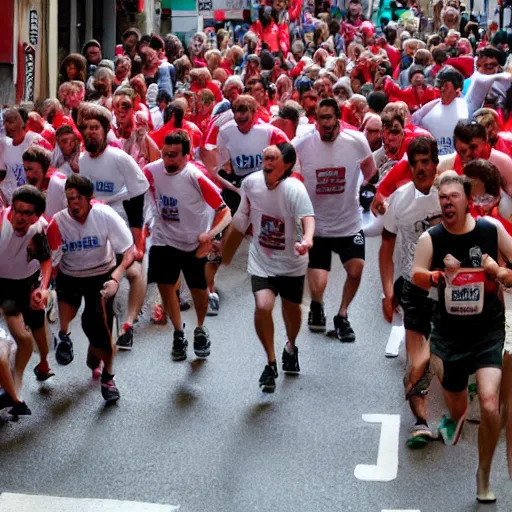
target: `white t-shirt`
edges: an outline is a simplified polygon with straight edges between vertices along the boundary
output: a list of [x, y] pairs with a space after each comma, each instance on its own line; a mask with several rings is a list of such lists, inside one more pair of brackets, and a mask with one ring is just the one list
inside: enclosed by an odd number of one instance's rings
[[162, 159], [147, 165], [143, 170], [150, 184], [150, 190], [153, 201], [152, 217], [154, 221], [152, 239], [152, 245], [161, 246], [171, 246], [183, 251], [192, 252], [199, 246], [198, 238], [200, 234], [207, 231], [211, 220], [211, 209], [216, 210], [225, 204], [219, 190], [196, 166], [189, 162], [181, 172], [171, 175], [166, 172]]
[[98, 203], [93, 203], [85, 222], [82, 224], [71, 217], [67, 208], [55, 214], [48, 228], [48, 239], [52, 253], [53, 265], [57, 266], [60, 260], [60, 269], [64, 274], [74, 277], [88, 277], [104, 274], [116, 266], [116, 254], [121, 254], [127, 251], [133, 244], [132, 234], [122, 219], [110, 206]]
[[269, 124], [258, 123], [253, 126], [248, 133], [244, 134], [239, 130], [235, 120], [228, 123], [220, 129], [217, 140], [217, 146], [219, 153], [219, 162], [223, 164], [231, 160], [233, 171], [237, 176], [242, 177], [262, 168], [262, 154], [264, 149], [269, 146], [284, 142], [289, 142], [287, 136], [279, 129]]
[[59, 171], [55, 171], [51, 175], [46, 194], [46, 206], [45, 215], [46, 219], [50, 219], [58, 212], [68, 207], [65, 192], [65, 185], [67, 177]]
[[45, 240], [46, 236], [45, 230], [48, 223], [42, 217], [32, 225], [24, 236], [17, 236], [10, 221], [12, 212], [11, 208], [6, 208], [1, 212], [0, 241], [0, 278], [20, 280], [31, 276], [40, 269], [40, 262], [31, 255], [34, 237], [38, 236]]
[[24, 139], [19, 145], [13, 145], [13, 140], [8, 137], [4, 137], [0, 143], [3, 147], [2, 156], [7, 173], [5, 178], [0, 185], [1, 189], [10, 201], [15, 189], [20, 186], [26, 184], [26, 177], [24, 169], [22, 156], [32, 143], [36, 143], [43, 138], [35, 132], [27, 131]]
[[296, 149], [299, 160], [298, 165], [314, 208], [315, 216], [315, 236], [326, 237], [343, 237], [355, 235], [361, 228], [361, 216], [359, 208], [359, 182], [361, 175], [359, 163], [373, 155], [364, 134], [348, 129], [341, 130], [338, 136], [334, 142], [322, 142], [317, 128], [302, 137], [293, 139], [292, 143]]
[[287, 178], [274, 189], [270, 191], [265, 184], [263, 171], [259, 171], [246, 178], [242, 183], [242, 196], [240, 206], [232, 221], [234, 228], [241, 232], [245, 232], [249, 225], [253, 225], [253, 236], [249, 251], [248, 266], [248, 272], [252, 275], [263, 277], [280, 276], [304, 276], [308, 265], [308, 254], [302, 255], [297, 254], [294, 247], [295, 243], [302, 240], [303, 232], [301, 218], [308, 216], [314, 216], [313, 206], [304, 185], [296, 178]]
[[441, 221], [441, 208], [439, 202], [437, 190], [432, 186], [429, 194], [425, 195], [416, 189], [413, 182], [409, 182], [396, 190], [389, 198], [389, 206], [384, 216], [384, 228], [391, 233], [399, 235], [400, 249], [399, 259], [401, 270], [401, 276], [410, 281], [415, 250], [420, 236], [431, 227]]
[[80, 174], [90, 179], [94, 185], [94, 194], [96, 198], [109, 205], [126, 221], [126, 214], [123, 205], [123, 201], [144, 194], [149, 188], [148, 181], [134, 159], [119, 148], [107, 146], [104, 152], [96, 158], [92, 158], [88, 152], [82, 153], [79, 159], [79, 168]]
[[458, 97], [448, 105], [444, 105], [439, 101], [435, 107], [431, 109], [429, 113], [424, 116], [421, 121], [420, 126], [428, 130], [434, 137], [437, 141], [438, 145], [438, 151], [439, 155], [445, 155], [455, 152], [454, 139], [454, 130], [456, 125], [460, 119], [468, 119], [468, 108], [465, 99]]

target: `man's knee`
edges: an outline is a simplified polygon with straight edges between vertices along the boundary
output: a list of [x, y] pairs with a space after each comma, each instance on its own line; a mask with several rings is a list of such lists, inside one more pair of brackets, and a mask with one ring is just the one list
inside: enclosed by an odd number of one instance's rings
[[479, 390], [479, 396], [481, 413], [487, 415], [493, 415], [498, 414], [499, 410], [499, 393], [481, 393]]
[[134, 262], [126, 271], [126, 275], [127, 279], [131, 282], [135, 280], [141, 280], [142, 278], [142, 265], [138, 262]]
[[353, 259], [348, 261], [344, 266], [347, 273], [347, 277], [354, 280], [360, 280], [361, 278], [364, 266], [364, 260], [357, 259]]

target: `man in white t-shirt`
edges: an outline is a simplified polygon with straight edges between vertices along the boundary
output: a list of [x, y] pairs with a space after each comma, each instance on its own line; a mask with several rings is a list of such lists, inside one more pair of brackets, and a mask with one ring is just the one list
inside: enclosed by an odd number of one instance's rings
[[[53, 259], [53, 266], [59, 268], [56, 282], [60, 319], [59, 342], [56, 349], [56, 360], [63, 365], [70, 364], [74, 357], [69, 328], [79, 309], [83, 298], [86, 303], [81, 317], [83, 330], [89, 341], [87, 364], [97, 378], [101, 372], [101, 389], [104, 400], [109, 404], [119, 400], [120, 395], [114, 380], [113, 365], [116, 352], [111, 335], [113, 319], [113, 300], [124, 272], [132, 263], [135, 257], [133, 239], [130, 231], [123, 220], [110, 206], [99, 203], [91, 203], [94, 191], [94, 184], [84, 176], [72, 175], [66, 180], [65, 191], [69, 207], [55, 214], [48, 228], [48, 237]], [[120, 264], [116, 265], [116, 254], [123, 254]]]
[[[411, 272], [416, 246], [422, 233], [432, 226], [440, 222], [441, 212], [437, 191], [434, 187], [438, 161], [437, 142], [429, 137], [419, 137], [412, 140], [408, 148], [407, 153], [412, 172], [412, 182], [403, 185], [390, 196], [388, 209], [383, 218], [384, 226], [379, 257], [380, 270], [384, 296], [383, 301], [383, 312], [386, 320], [391, 323], [395, 307], [400, 304], [403, 310], [406, 333], [406, 346], [408, 361], [406, 374], [404, 379], [406, 396], [416, 420], [407, 445], [412, 448], [421, 448], [434, 438], [427, 422], [426, 397], [430, 381], [430, 373], [428, 369], [430, 357], [429, 339], [433, 303], [427, 292], [411, 283]], [[398, 235], [399, 245], [399, 260], [400, 276], [393, 286], [394, 272], [393, 256]]]
[[434, 137], [437, 141], [439, 150], [439, 155], [447, 155], [455, 152], [453, 133], [457, 122], [461, 119], [468, 119], [469, 115], [466, 100], [460, 96], [463, 86], [464, 78], [461, 73], [450, 67], [441, 70], [436, 77], [436, 86], [440, 91], [440, 99], [433, 100], [425, 105], [412, 115], [412, 123], [428, 130]]
[[332, 251], [339, 255], [347, 274], [339, 312], [334, 318], [335, 335], [341, 342], [355, 342], [355, 334], [348, 320], [347, 311], [359, 287], [365, 258], [365, 244], [358, 198], [362, 171], [366, 184], [376, 171], [372, 152], [364, 135], [354, 130], [340, 128], [340, 110], [336, 100], [328, 98], [320, 101], [317, 112], [317, 128], [303, 136], [295, 138], [291, 143], [295, 146], [300, 164], [300, 171], [314, 208], [316, 225], [314, 244], [309, 256], [308, 282], [311, 292], [311, 304], [308, 321], [311, 331], [324, 332], [326, 327], [323, 298], [331, 265]]
[[[186, 359], [187, 342], [182, 323], [179, 301], [177, 294], [179, 277], [181, 270], [191, 292], [197, 316], [197, 326], [194, 331], [194, 351], [197, 357], [203, 358], [209, 356], [211, 343], [207, 331], [203, 324], [207, 312], [208, 302], [208, 292], [205, 273], [206, 257], [212, 248], [212, 241], [230, 222], [231, 214], [218, 189], [204, 173], [189, 161], [190, 147], [191, 143], [188, 134], [182, 130], [178, 130], [165, 137], [162, 153], [162, 159], [149, 164], [143, 169], [150, 184], [150, 189], [153, 200], [153, 223], [152, 245], [149, 252], [148, 281], [157, 283], [165, 307], [175, 329], [173, 338], [172, 357], [175, 362]], [[213, 221], [211, 219], [211, 210], [215, 211]]]
[[[243, 179], [252, 173], [262, 168], [262, 158], [263, 150], [270, 145], [288, 141], [287, 137], [280, 129], [269, 124], [258, 121], [256, 112], [258, 107], [255, 99], [248, 95], [239, 95], [232, 104], [234, 119], [221, 127], [217, 139], [217, 165], [208, 169], [223, 188], [223, 196], [232, 213], [236, 212], [240, 202], [240, 187]], [[218, 314], [219, 306], [218, 295], [215, 291], [214, 282], [214, 277], [219, 265], [219, 262], [212, 262], [207, 268], [210, 291], [209, 304], [209, 314]], [[227, 164], [231, 166], [232, 174], [227, 174], [223, 169]]]
[[12, 108], [4, 111], [4, 124], [7, 137], [0, 142], [4, 146], [1, 152], [7, 173], [0, 185], [1, 190], [9, 202], [13, 193], [16, 188], [26, 183], [26, 179], [23, 165], [22, 156], [26, 149], [32, 144], [39, 144], [45, 147], [49, 147], [48, 143], [39, 135], [30, 131], [26, 131], [23, 119], [20, 113], [16, 109]]
[[120, 350], [131, 350], [133, 343], [133, 323], [141, 311], [146, 291], [141, 262], [144, 254], [142, 231], [143, 226], [144, 194], [149, 188], [149, 183], [134, 159], [122, 150], [108, 145], [107, 136], [111, 126], [110, 113], [102, 106], [90, 104], [82, 104], [79, 114], [82, 120], [82, 133], [84, 140], [85, 152], [81, 154], [79, 161], [80, 174], [90, 179], [95, 186], [94, 197], [109, 205], [124, 219], [131, 230], [135, 242], [136, 252], [136, 259], [126, 273], [130, 286], [126, 316], [117, 345]]
[[[288, 340], [282, 353], [282, 368], [284, 372], [296, 373], [300, 371], [298, 351], [295, 341], [301, 327], [301, 308], [305, 276], [308, 262], [308, 251], [312, 247], [315, 225], [313, 207], [304, 185], [297, 179], [289, 177], [296, 162], [296, 153], [292, 144], [284, 142], [266, 148], [263, 153], [263, 169], [246, 178], [242, 184], [242, 198], [240, 207], [234, 217], [231, 230], [226, 241], [226, 251], [230, 248], [229, 238], [241, 240], [249, 225], [253, 225], [253, 236], [249, 251], [248, 267], [256, 306], [255, 315], [255, 329], [267, 354], [267, 363], [260, 378], [260, 386], [264, 392], [275, 392], [275, 379], [278, 375], [274, 344], [274, 325], [272, 315], [277, 294], [281, 296], [283, 316]], [[223, 261], [229, 262], [232, 256], [226, 252], [226, 257]]]
[[[14, 192], [11, 207], [2, 211], [0, 219], [0, 309], [5, 317], [8, 328], [17, 345], [14, 373], [14, 384], [17, 394], [21, 389], [23, 373], [33, 351], [33, 342], [37, 343], [40, 354], [40, 362], [34, 369], [37, 379], [43, 381], [53, 376], [47, 361], [48, 349], [44, 309], [48, 296], [48, 285], [52, 274], [51, 255], [45, 231], [47, 223], [42, 217], [45, 207], [45, 199], [42, 193], [30, 185], [23, 185]], [[10, 394], [15, 408], [20, 408], [19, 414], [31, 414], [26, 405], [21, 403], [18, 397]]]

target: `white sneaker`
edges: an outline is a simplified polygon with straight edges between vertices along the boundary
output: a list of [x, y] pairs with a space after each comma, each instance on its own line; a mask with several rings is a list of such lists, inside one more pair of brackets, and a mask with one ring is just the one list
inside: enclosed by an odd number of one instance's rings
[[49, 294], [47, 303], [46, 312], [47, 318], [50, 323], [54, 324], [57, 320], [57, 295], [55, 290], [49, 290]]
[[207, 315], [210, 316], [216, 316], [219, 314], [220, 302], [219, 296], [217, 293], [213, 292], [209, 293]]

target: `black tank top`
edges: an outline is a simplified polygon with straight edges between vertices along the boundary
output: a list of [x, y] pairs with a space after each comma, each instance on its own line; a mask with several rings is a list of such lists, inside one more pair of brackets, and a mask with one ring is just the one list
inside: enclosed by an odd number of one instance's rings
[[[487, 254], [497, 261], [498, 257], [498, 234], [496, 226], [487, 220], [480, 218], [472, 231], [461, 235], [453, 235], [445, 229], [442, 223], [428, 230], [432, 240], [433, 248], [433, 254], [431, 270], [444, 270], [445, 266], [443, 260], [449, 253], [462, 263], [463, 268], [482, 268], [482, 255]], [[465, 316], [459, 316], [448, 314], [445, 307], [444, 292], [444, 280], [439, 287], [439, 300], [436, 305], [433, 321], [435, 328], [440, 331], [472, 333], [491, 330], [502, 326], [504, 321], [504, 313], [503, 306], [495, 292], [486, 290], [484, 294], [484, 306], [481, 314]]]

